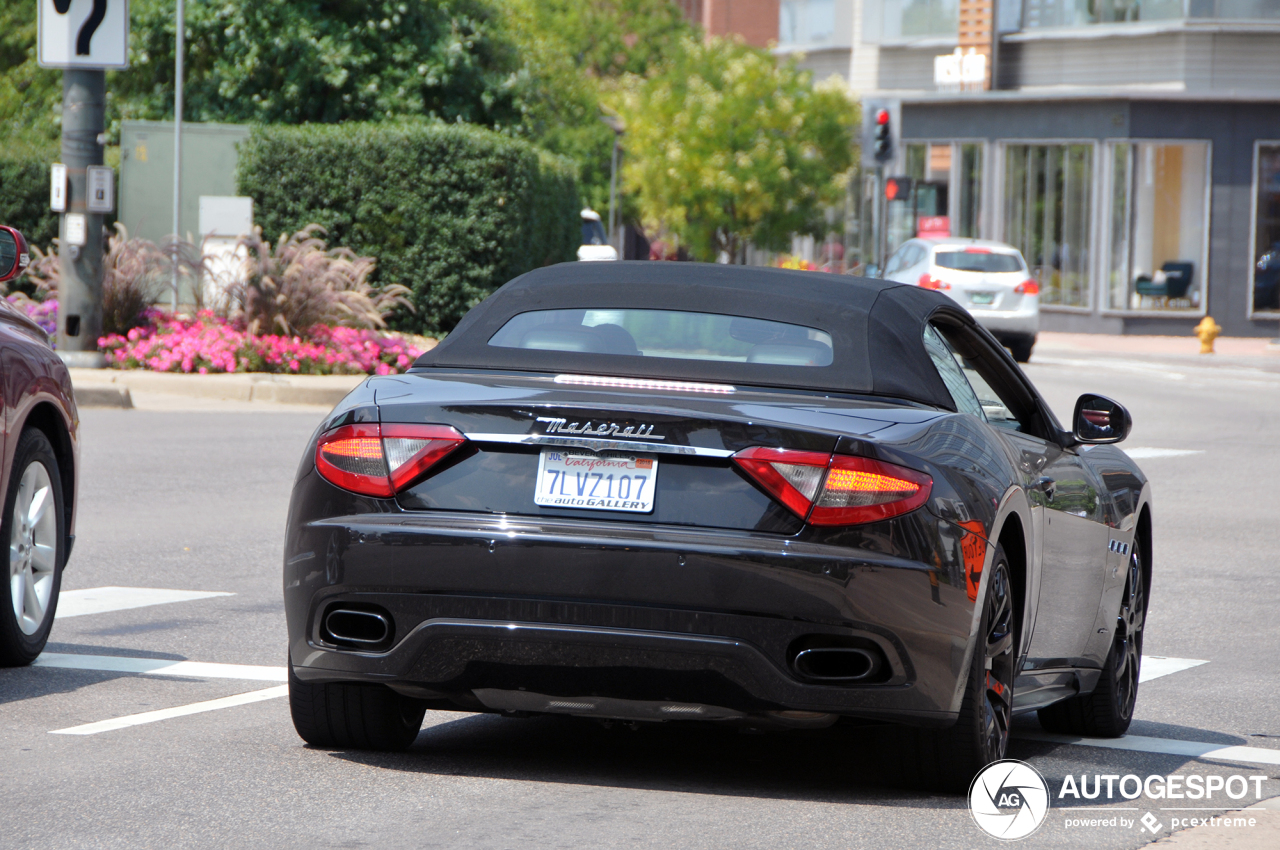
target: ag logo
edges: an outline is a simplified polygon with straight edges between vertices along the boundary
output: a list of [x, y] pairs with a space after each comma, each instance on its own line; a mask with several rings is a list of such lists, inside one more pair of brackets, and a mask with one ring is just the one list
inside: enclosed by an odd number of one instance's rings
[[969, 795], [969, 803], [972, 815], [978, 826], [990, 836], [1003, 840], [1016, 840], [1030, 835], [1038, 829], [1046, 817], [1050, 803], [1047, 783], [1037, 770], [1023, 762], [1015, 760], [1004, 760], [990, 764], [974, 778]]

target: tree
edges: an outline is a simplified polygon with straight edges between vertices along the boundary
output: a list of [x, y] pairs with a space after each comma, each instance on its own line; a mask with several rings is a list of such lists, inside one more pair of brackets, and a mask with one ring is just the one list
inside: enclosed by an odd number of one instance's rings
[[636, 197], [646, 225], [661, 225], [678, 236], [697, 258], [713, 261], [722, 251], [735, 263], [747, 242], [772, 250], [783, 250], [794, 233], [821, 234], [824, 206], [836, 202], [853, 159], [858, 109], [839, 80], [813, 86], [810, 73], [799, 70], [792, 60], [779, 65], [771, 54], [734, 40], [715, 38], [702, 42], [687, 38], [658, 71], [646, 77], [628, 74], [612, 102], [626, 125], [626, 162], [623, 172], [626, 191]]
[[[520, 124], [518, 57], [501, 33], [494, 5], [488, 0], [207, 0], [187, 3], [184, 98], [188, 120], [254, 123], [333, 123], [350, 120], [375, 121], [421, 117], [499, 127]], [[120, 118], [172, 119], [174, 79], [174, 0], [135, 0], [132, 8], [131, 68], [115, 75], [111, 87]]]
[[697, 29], [685, 19], [679, 7], [671, 0], [503, 0], [505, 27], [516, 45], [523, 63], [525, 125], [531, 138], [556, 153], [574, 159], [580, 166], [580, 183], [588, 205], [602, 210], [608, 203], [613, 131], [601, 121], [600, 100], [613, 90], [624, 73], [644, 75], [679, 48], [683, 40], [697, 35]]
[[36, 49], [37, 25], [35, 3], [0, 3], [0, 126], [4, 127], [6, 155], [31, 152], [46, 153], [52, 158], [57, 149], [60, 132], [60, 111], [62, 96], [62, 76], [60, 71], [40, 68], [37, 64]]

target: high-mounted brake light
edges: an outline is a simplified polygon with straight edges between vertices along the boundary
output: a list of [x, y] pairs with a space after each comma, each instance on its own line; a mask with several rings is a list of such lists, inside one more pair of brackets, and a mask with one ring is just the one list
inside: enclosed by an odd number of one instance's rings
[[932, 290], [945, 290], [951, 288], [950, 284], [937, 278], [930, 273], [926, 272], [919, 277], [918, 284], [919, 287]]
[[1014, 292], [1021, 295], [1036, 295], [1040, 292], [1040, 287], [1037, 281], [1033, 279], [1028, 279], [1015, 287]]
[[412, 485], [432, 467], [464, 443], [466, 438], [450, 426], [405, 424], [359, 424], [340, 427], [323, 435], [318, 442], [315, 459], [317, 469], [323, 478], [339, 487], [364, 495], [387, 498]]
[[805, 451], [758, 447], [753, 447], [734, 454], [734, 461], [764, 489], [810, 525], [827, 526], [845, 526], [892, 518], [919, 508], [928, 500], [933, 479], [927, 474], [870, 458]]

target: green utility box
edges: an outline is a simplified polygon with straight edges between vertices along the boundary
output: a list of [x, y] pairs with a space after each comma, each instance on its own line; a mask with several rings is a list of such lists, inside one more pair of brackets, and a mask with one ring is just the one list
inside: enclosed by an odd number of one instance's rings
[[[119, 221], [125, 225], [130, 235], [161, 243], [172, 234], [174, 153], [173, 122], [123, 121], [121, 127], [121, 152]], [[250, 128], [245, 125], [202, 123], [183, 123], [182, 189], [179, 235], [199, 245], [204, 234], [198, 233], [200, 196], [236, 196], [237, 145], [249, 137]]]

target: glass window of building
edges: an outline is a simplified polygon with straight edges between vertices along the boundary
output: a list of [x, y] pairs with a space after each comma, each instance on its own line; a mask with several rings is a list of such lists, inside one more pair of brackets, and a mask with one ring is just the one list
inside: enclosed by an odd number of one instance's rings
[[1115, 310], [1197, 310], [1201, 304], [1207, 258], [1210, 144], [1206, 142], [1181, 143], [1140, 143], [1111, 145], [1109, 152], [1110, 175], [1109, 248], [1106, 285], [1107, 308]]
[[[1022, 0], [1024, 28], [1045, 28], [1076, 27], [1097, 24], [1115, 24], [1182, 20], [1187, 18], [1201, 20], [1264, 21], [1280, 19], [1280, 4], [1273, 0]], [[1000, 10], [1003, 16], [1007, 8], [1016, 8], [1018, 0], [1001, 0]]]
[[1010, 144], [1005, 147], [1002, 229], [1002, 239], [1022, 251], [1040, 285], [1042, 306], [1086, 307], [1091, 305], [1090, 259], [1093, 255], [1091, 216], [1094, 146], [1088, 143], [1037, 145]]
[[798, 44], [819, 44], [832, 41], [835, 34], [835, 0], [782, 0], [779, 7], [779, 44], [784, 46]]
[[1280, 19], [1280, 4], [1272, 0], [1187, 0], [1188, 17], [1200, 19], [1249, 20], [1273, 20]]
[[1255, 176], [1257, 187], [1254, 212], [1254, 255], [1252, 308], [1254, 314], [1280, 312], [1280, 143], [1258, 144], [1256, 155]]
[[952, 224], [952, 233], [957, 236], [977, 238], [981, 236], [982, 187], [983, 169], [983, 144], [961, 143], [959, 149], [957, 179], [957, 202]]
[[947, 217], [948, 236], [977, 238], [981, 236], [981, 204], [982, 170], [984, 146], [980, 143], [957, 142], [935, 143], [913, 142], [904, 145], [905, 175], [913, 179], [913, 192], [909, 204], [901, 206], [896, 215], [892, 204], [890, 208], [889, 238], [894, 245], [918, 233], [919, 222], [922, 217]]
[[882, 41], [890, 43], [910, 41], [925, 38], [956, 36], [959, 31], [959, 0], [882, 0]]
[[1182, 19], [1185, 15], [1184, 0], [1024, 0], [1024, 28], [1043, 28], [1074, 27], [1095, 24], [1106, 24], [1171, 20]]

